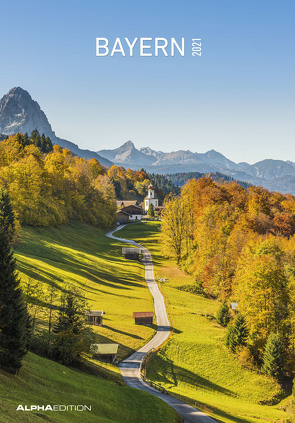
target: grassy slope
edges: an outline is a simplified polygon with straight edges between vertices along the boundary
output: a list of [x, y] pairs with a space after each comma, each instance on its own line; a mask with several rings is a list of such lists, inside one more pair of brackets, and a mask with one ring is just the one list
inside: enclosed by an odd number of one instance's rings
[[168, 300], [168, 309], [174, 330], [173, 336], [157, 355], [151, 361], [148, 377], [164, 386], [174, 394], [188, 402], [201, 408], [222, 422], [285, 422], [286, 414], [281, 408], [286, 404], [286, 400], [272, 406], [258, 404], [262, 401], [270, 401], [279, 391], [278, 385], [266, 376], [258, 374], [242, 367], [237, 360], [224, 346], [224, 330], [213, 320], [209, 320], [205, 315], [214, 315], [219, 306], [217, 302], [177, 289], [180, 285], [193, 284], [192, 278], [176, 268], [174, 264], [163, 259], [160, 254], [159, 235], [159, 222], [150, 222], [130, 226], [123, 229], [119, 233], [121, 237], [135, 239], [145, 245], [152, 252], [156, 268], [156, 277], [166, 277], [170, 280], [161, 286]]
[[[106, 313], [103, 327], [93, 328], [97, 333], [98, 340], [120, 342], [119, 357], [123, 358], [142, 345], [153, 335], [153, 329], [134, 325], [131, 312], [142, 309], [150, 309], [152, 305], [152, 298], [144, 282], [143, 267], [140, 263], [123, 260], [120, 244], [105, 237], [103, 231], [81, 223], [72, 223], [58, 228], [47, 229], [26, 227], [22, 229], [21, 242], [16, 250], [17, 266], [23, 280], [29, 276], [42, 282], [44, 290], [51, 284], [55, 284], [60, 293], [66, 283], [79, 286], [83, 291], [92, 309], [105, 309]], [[54, 422], [93, 422], [136, 423], [144, 421], [154, 423], [161, 421], [169, 423], [178, 421], [176, 413], [163, 402], [147, 394], [95, 376], [84, 374], [30, 353], [24, 359], [24, 365], [17, 377], [0, 371], [0, 423], [49, 421]], [[39, 413], [16, 413], [16, 405], [45, 404], [81, 404], [92, 405], [93, 412], [76, 413], [72, 412]], [[96, 362], [97, 374], [101, 373], [115, 381], [122, 381], [117, 366]], [[104, 369], [100, 370], [100, 366], [107, 367], [107, 374]], [[39, 326], [43, 324], [40, 319]]]
[[58, 228], [34, 228], [26, 227], [22, 229], [21, 242], [15, 252], [19, 272], [22, 280], [31, 277], [41, 281], [45, 290], [50, 284], [54, 284], [60, 292], [67, 284], [72, 284], [82, 288], [90, 308], [105, 311], [104, 327], [93, 327], [97, 334], [98, 341], [114, 341], [120, 344], [118, 358], [123, 359], [144, 344], [153, 335], [154, 330], [147, 327], [135, 325], [132, 316], [133, 311], [148, 310], [153, 308], [152, 298], [144, 281], [143, 267], [141, 263], [123, 259], [121, 252], [122, 245], [117, 242], [106, 237], [101, 230], [79, 222], [73, 222], [68, 225], [64, 225]]
[[[160, 422], [169, 423], [177, 421], [176, 412], [160, 400], [148, 394], [108, 381], [72, 370], [59, 364], [30, 353], [26, 356], [24, 366], [17, 377], [0, 371], [0, 423], [32, 423], [45, 422], [64, 423], [68, 422], [75, 423], [136, 423], [143, 422], [156, 423]], [[18, 404], [27, 405], [76, 405], [80, 404], [92, 407], [92, 411], [78, 412], [73, 411], [61, 412], [40, 411], [32, 412], [15, 412]]]

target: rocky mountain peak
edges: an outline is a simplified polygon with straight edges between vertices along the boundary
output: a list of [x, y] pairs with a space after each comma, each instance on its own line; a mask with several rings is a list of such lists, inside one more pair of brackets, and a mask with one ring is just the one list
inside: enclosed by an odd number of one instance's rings
[[33, 130], [37, 129], [41, 135], [43, 133], [51, 138], [52, 142], [70, 150], [78, 156], [88, 158], [86, 159], [95, 158], [102, 164], [111, 167], [112, 163], [100, 156], [95, 152], [88, 150], [82, 150], [75, 144], [69, 141], [60, 138], [56, 136], [45, 114], [41, 109], [38, 103], [32, 99], [31, 95], [27, 91], [20, 87], [13, 87], [8, 93], [4, 95], [0, 101], [0, 140], [5, 139], [5, 135], [12, 135], [18, 132], [30, 134]]
[[129, 140], [119, 147], [119, 148], [121, 151], [125, 151], [135, 149], [135, 147], [134, 143], [130, 140]]
[[15, 95], [31, 98], [30, 94], [25, 90], [20, 87], [15, 87], [11, 89], [10, 90], [7, 95], [8, 97], [11, 96], [15, 96]]
[[20, 87], [13, 87], [0, 101], [0, 133], [11, 135], [20, 132], [24, 133], [26, 132], [30, 133], [32, 129], [36, 129], [41, 133], [43, 133], [55, 140], [55, 135], [45, 114], [41, 109], [38, 103], [34, 101], [28, 92]]

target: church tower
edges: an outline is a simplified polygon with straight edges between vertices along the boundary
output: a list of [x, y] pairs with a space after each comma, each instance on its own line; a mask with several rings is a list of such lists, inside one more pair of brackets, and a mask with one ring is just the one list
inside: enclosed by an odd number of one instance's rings
[[149, 207], [150, 204], [153, 204], [154, 208], [157, 207], [158, 207], [158, 199], [155, 195], [154, 187], [153, 187], [151, 183], [148, 188], [148, 195], [145, 197], [144, 202], [144, 207], [145, 211], [147, 211]]

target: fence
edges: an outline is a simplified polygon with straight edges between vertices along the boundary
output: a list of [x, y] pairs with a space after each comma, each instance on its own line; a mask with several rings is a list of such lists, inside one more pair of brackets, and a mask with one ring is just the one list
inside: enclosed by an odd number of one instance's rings
[[148, 351], [141, 363], [140, 370], [140, 374], [142, 379], [150, 386], [167, 395], [168, 395], [168, 393], [165, 388], [164, 388], [160, 385], [150, 380], [146, 377], [146, 367], [148, 363], [151, 358], [153, 353], [155, 350], [153, 347], [152, 349]]

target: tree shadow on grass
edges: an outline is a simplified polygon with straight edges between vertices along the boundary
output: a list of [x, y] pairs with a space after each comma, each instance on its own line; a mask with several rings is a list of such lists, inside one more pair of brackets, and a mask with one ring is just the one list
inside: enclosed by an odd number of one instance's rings
[[141, 339], [139, 340], [145, 339], [140, 336], [134, 334], [128, 333], [124, 331], [117, 329], [114, 328], [110, 326], [104, 324], [103, 327], [108, 329], [114, 332], [129, 336], [130, 337], [137, 339]]
[[[230, 422], [239, 423], [251, 423], [253, 419], [242, 417], [234, 416], [226, 411], [211, 405], [209, 406], [202, 402], [195, 400], [194, 400], [189, 397], [178, 394], [174, 394], [170, 395], [182, 401], [195, 407], [206, 414], [210, 415], [215, 414], [212, 418], [217, 422], [223, 423], [226, 419], [230, 421]], [[226, 405], [225, 403], [225, 407], [226, 409]]]
[[[179, 366], [175, 365], [172, 360], [169, 359], [160, 354], [156, 354], [153, 359], [157, 361], [157, 368], [161, 369], [161, 373], [153, 374], [159, 382], [170, 384], [177, 386], [179, 382], [183, 382], [191, 385], [194, 387], [203, 389], [212, 392], [218, 392], [224, 395], [227, 395], [231, 397], [236, 397], [236, 394], [232, 391], [225, 388], [191, 371]], [[149, 374], [153, 369], [148, 369]], [[174, 381], [169, 380], [169, 375], [172, 380]]]
[[[101, 285], [116, 289], [129, 290], [135, 287], [143, 288], [143, 283], [134, 282], [135, 279], [138, 279], [138, 275], [133, 272], [125, 272], [127, 276], [116, 276], [108, 270], [102, 269], [97, 269], [95, 265], [85, 265], [72, 261], [68, 261], [66, 269], [64, 263], [56, 262], [43, 259], [43, 262], [48, 264], [64, 272], [70, 271], [72, 273], [78, 275], [86, 281], [101, 286]], [[62, 282], [64, 280], [57, 276], [56, 272], [53, 274], [43, 269], [36, 270], [31, 266], [25, 264], [26, 258], [25, 256], [20, 256], [17, 265], [18, 269], [28, 276], [33, 278], [33, 274], [39, 273], [40, 277], [39, 280], [44, 279], [41, 281], [46, 282], [53, 278]], [[78, 284], [84, 286], [83, 282]], [[42, 277], [42, 273], [46, 277]]]

